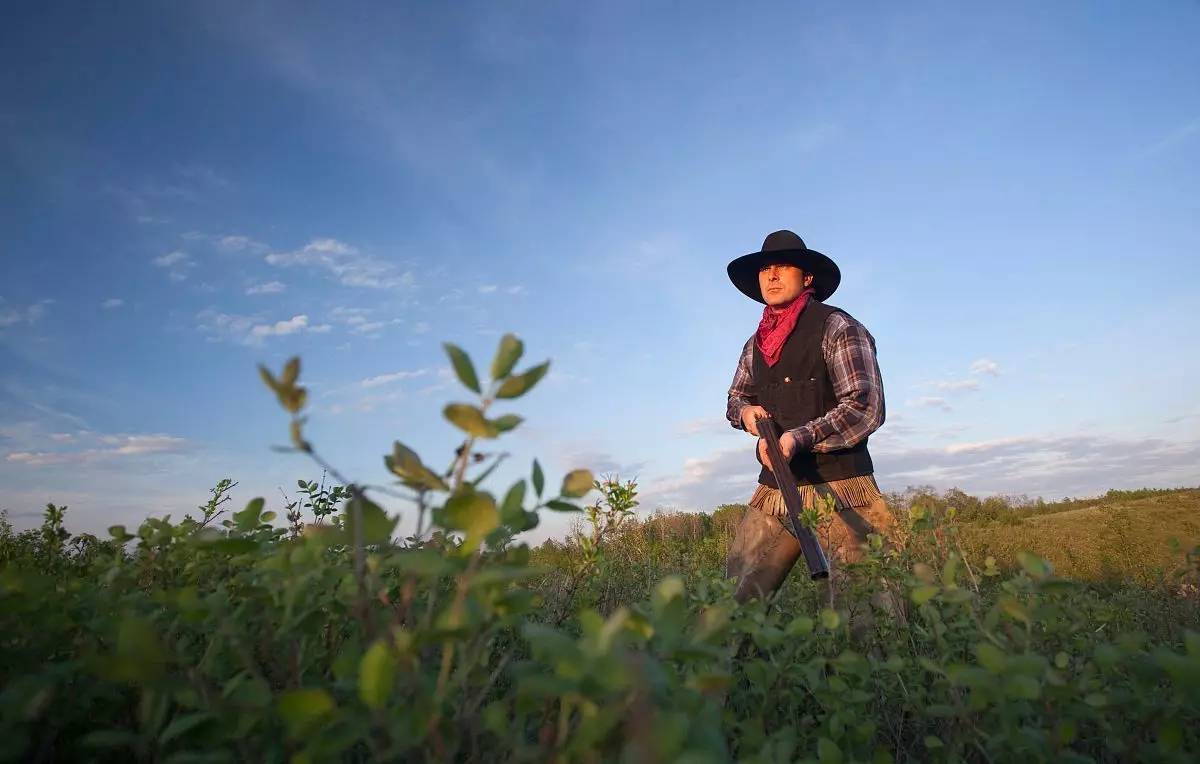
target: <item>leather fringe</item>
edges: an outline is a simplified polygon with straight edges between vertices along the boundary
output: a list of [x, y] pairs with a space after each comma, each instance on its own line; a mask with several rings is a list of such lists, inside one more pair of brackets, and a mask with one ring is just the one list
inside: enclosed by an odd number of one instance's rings
[[[797, 485], [805, 508], [812, 508], [821, 496], [832, 496], [836, 510], [869, 506], [882, 495], [872, 474], [866, 475], [814, 485]], [[772, 516], [782, 518], [787, 517], [787, 510], [780, 490], [759, 484], [749, 502], [749, 506]]]

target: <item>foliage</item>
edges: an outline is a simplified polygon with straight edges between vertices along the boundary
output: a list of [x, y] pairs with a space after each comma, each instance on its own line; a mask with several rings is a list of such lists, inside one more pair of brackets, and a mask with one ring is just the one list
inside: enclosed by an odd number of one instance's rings
[[[974, 561], [954, 513], [913, 507], [904, 512], [908, 543], [899, 551], [874, 543], [867, 560], [849, 572], [856, 587], [830, 610], [811, 584], [794, 575], [775, 603], [734, 606], [722, 558], [742, 507], [723, 507], [712, 515], [635, 516], [637, 482], [572, 470], [554, 493], [539, 462], [500, 493], [485, 488], [503, 457], [480, 455], [474, 445], [514, 430], [522, 420], [492, 409], [531, 390], [546, 373], [545, 362], [514, 374], [524, 346], [509, 334], [502, 339], [484, 382], [466, 351], [447, 344], [450, 365], [474, 401], [450, 403], [443, 414], [464, 438], [445, 468], [435, 468], [398, 441], [382, 459], [396, 486], [367, 486], [340, 475], [304, 436], [306, 400], [298, 359], [261, 376], [290, 416], [291, 448], [316, 460], [333, 482], [298, 481], [302, 499], [285, 499], [286, 528], [259, 498], [230, 514], [232, 480], [218, 482], [198, 519], [149, 518], [133, 533], [114, 525], [106, 541], [65, 531], [64, 508], [48, 505], [43, 528], [18, 534], [0, 517], [0, 756], [15, 760], [314, 761], [338, 760], [577, 761], [1123, 760], [1188, 761], [1200, 750], [1200, 603], [1179, 584], [1196, 576], [1197, 557], [1155, 588], [1101, 590], [1059, 577], [1043, 558], [1021, 553], [1011, 571], [991, 560]], [[573, 511], [590, 488], [599, 493], [572, 540], [531, 549], [518, 537], [546, 511]], [[900, 585], [910, 606], [905, 625], [881, 616], [865, 635], [848, 629], [882, 579]], [[412, 536], [394, 540], [396, 522], [373, 497], [395, 494], [411, 501], [417, 520]]]

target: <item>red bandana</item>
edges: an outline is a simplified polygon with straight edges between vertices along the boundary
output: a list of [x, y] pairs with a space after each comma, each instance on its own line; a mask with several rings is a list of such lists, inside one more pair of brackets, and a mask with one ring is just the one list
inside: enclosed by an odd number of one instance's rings
[[774, 366], [779, 360], [783, 346], [790, 335], [814, 290], [810, 288], [805, 290], [787, 306], [780, 308], [766, 306], [756, 334], [756, 344], [768, 366]]

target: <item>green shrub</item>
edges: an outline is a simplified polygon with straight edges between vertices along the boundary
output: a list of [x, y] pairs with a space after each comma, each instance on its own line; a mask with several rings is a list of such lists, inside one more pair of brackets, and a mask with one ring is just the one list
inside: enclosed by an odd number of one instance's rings
[[[465, 351], [446, 346], [455, 374], [477, 400], [447, 405], [443, 414], [464, 436], [447, 468], [435, 469], [400, 442], [382, 460], [397, 485], [368, 488], [327, 465], [304, 435], [306, 398], [298, 360], [262, 377], [291, 416], [291, 447], [322, 465], [331, 482], [298, 481], [301, 494], [278, 519], [261, 498], [229, 513], [231, 480], [219, 482], [195, 519], [150, 518], [133, 533], [114, 525], [107, 540], [66, 532], [63, 509], [50, 504], [42, 529], [18, 534], [0, 520], [0, 758], [19, 760], [299, 761], [669, 761], [1119, 760], [1188, 761], [1200, 750], [1200, 645], [1195, 602], [1177, 589], [1101, 589], [1059, 578], [1043, 558], [1018, 553], [1014, 572], [969, 557], [953, 512], [913, 508], [904, 513], [909, 543], [897, 552], [875, 543], [867, 560], [849, 571], [855, 587], [831, 608], [796, 575], [773, 603], [736, 606], [722, 571], [724, 552], [743, 507], [725, 507], [711, 516], [672, 514], [636, 518], [637, 483], [573, 470], [554, 493], [536, 460], [527, 477], [494, 494], [486, 487], [497, 461], [476, 455], [475, 443], [516, 429], [522, 419], [492, 409], [532, 388], [548, 370], [545, 363], [514, 374], [524, 347], [511, 335], [502, 338], [485, 386]], [[546, 511], [573, 512], [592, 488], [599, 492], [573, 539], [530, 548], [518, 538]], [[852, 635], [848, 626], [885, 582], [909, 604], [905, 624], [881, 615], [868, 632]], [[404, 495], [414, 506], [416, 532], [395, 541], [396, 521], [371, 498], [381, 494]], [[1195, 556], [1178, 580], [1197, 573]]]

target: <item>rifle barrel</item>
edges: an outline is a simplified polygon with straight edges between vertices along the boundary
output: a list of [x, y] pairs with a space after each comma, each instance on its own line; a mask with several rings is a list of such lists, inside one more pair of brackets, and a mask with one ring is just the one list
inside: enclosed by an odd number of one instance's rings
[[760, 417], [756, 420], [759, 433], [766, 443], [768, 459], [788, 512], [793, 532], [800, 544], [811, 578], [816, 579], [828, 578], [830, 574], [828, 561], [815, 535], [801, 520], [803, 501], [788, 462], [784, 457], [774, 421], [766, 417]]

